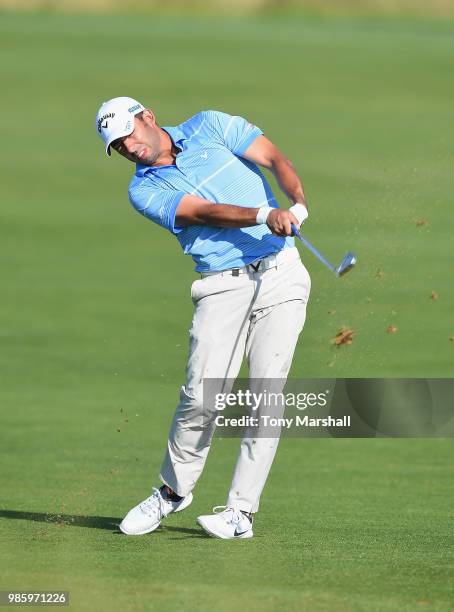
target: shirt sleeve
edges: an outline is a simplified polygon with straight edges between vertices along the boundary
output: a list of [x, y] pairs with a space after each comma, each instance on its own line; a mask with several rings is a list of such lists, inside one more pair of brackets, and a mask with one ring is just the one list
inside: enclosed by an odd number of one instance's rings
[[185, 228], [175, 227], [175, 217], [177, 208], [182, 198], [186, 194], [181, 191], [160, 188], [153, 185], [145, 178], [138, 184], [131, 183], [129, 187], [128, 193], [130, 201], [135, 210], [147, 218], [168, 230], [173, 234], [177, 234]]
[[258, 136], [263, 134], [262, 130], [242, 117], [238, 116], [233, 116], [222, 112], [211, 110], [206, 112], [206, 119], [216, 138], [225, 146], [236, 155], [241, 156]]

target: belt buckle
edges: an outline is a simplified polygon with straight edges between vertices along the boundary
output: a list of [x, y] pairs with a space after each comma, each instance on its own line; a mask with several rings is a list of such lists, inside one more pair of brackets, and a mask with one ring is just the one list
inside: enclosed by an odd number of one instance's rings
[[260, 259], [262, 260], [259, 260], [255, 263], [249, 263], [247, 267], [252, 269], [254, 272], [255, 273], [260, 272], [263, 266], [264, 259]]

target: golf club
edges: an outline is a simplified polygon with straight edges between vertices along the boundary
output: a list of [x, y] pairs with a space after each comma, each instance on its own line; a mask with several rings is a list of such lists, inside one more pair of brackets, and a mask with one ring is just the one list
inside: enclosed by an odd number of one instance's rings
[[352, 252], [348, 252], [344, 257], [340, 264], [337, 267], [330, 263], [310, 242], [301, 235], [293, 223], [291, 226], [294, 234], [316, 257], [338, 277], [342, 276], [352, 269], [355, 265], [357, 260], [356, 256]]

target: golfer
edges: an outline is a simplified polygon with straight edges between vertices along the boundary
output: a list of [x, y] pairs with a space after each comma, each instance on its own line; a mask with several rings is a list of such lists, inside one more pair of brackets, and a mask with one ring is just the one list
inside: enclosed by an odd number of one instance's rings
[[[102, 104], [96, 117], [96, 130], [104, 141], [106, 153], [110, 156], [112, 148], [137, 166], [129, 186], [129, 199], [137, 211], [175, 236], [186, 254], [193, 258], [199, 278], [192, 283], [191, 295], [194, 306], [185, 384], [181, 387], [180, 398], [169, 433], [167, 448], [160, 473], [161, 488], [153, 488], [152, 495], [130, 510], [120, 525], [121, 531], [131, 536], [153, 532], [167, 515], [185, 509], [192, 502], [192, 493], [206, 461], [216, 423], [216, 407], [203, 405], [203, 384], [208, 380], [228, 381], [237, 378], [244, 354], [247, 358], [250, 380], [286, 379], [299, 335], [304, 325], [310, 289], [310, 278], [292, 238], [292, 224], [299, 228], [308, 215], [302, 184], [291, 163], [257, 127], [241, 117], [212, 110], [200, 112], [177, 126], [160, 127], [152, 111], [133, 98], [119, 97]], [[269, 437], [249, 433], [242, 440], [226, 504], [212, 509], [214, 513], [198, 517], [198, 523], [211, 536], [224, 539], [253, 537], [253, 515], [258, 511], [260, 497], [276, 452], [279, 436]], [[259, 165], [271, 171], [291, 205], [288, 210], [281, 210]], [[165, 257], [163, 253], [162, 266], [165, 271]]]

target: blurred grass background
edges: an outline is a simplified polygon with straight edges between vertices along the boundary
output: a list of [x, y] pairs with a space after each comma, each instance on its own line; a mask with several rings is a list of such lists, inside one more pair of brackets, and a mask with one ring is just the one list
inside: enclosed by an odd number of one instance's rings
[[194, 11], [243, 14], [290, 11], [297, 12], [310, 12], [322, 14], [386, 15], [390, 16], [403, 15], [414, 15], [430, 17], [454, 17], [454, 0], [266, 0], [169, 0], [165, 2], [159, 0], [0, 0], [0, 8], [24, 10], [38, 10], [70, 12], [128, 12], [137, 10], [142, 11]]

